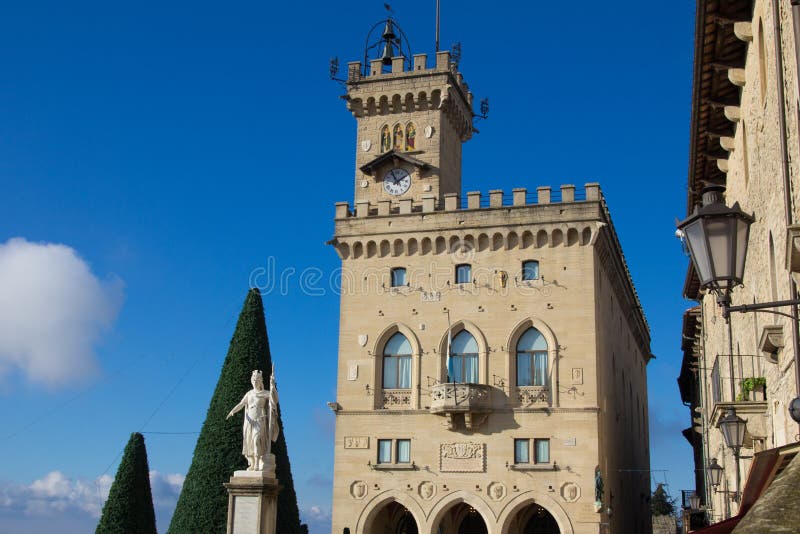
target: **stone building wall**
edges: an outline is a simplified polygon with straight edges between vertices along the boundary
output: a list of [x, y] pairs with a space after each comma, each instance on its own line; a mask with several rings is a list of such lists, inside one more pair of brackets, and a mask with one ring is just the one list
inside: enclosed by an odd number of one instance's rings
[[[650, 527], [646, 403], [646, 363], [649, 356], [649, 336], [634, 294], [597, 186], [589, 185], [585, 201], [445, 210], [383, 216], [354, 216], [340, 203], [334, 243], [343, 261], [337, 415], [333, 532], [364, 533], [389, 502], [398, 502], [413, 514], [421, 532], [435, 532], [455, 504], [464, 502], [482, 515], [491, 532], [517, 532], [520, 514], [536, 502], [556, 518], [562, 533], [579, 532], [647, 532]], [[479, 383], [488, 386], [488, 418], [469, 430], [461, 421], [451, 429], [445, 415], [432, 413], [435, 389], [445, 381], [448, 320], [454, 335], [465, 328], [479, 341]], [[515, 337], [532, 325], [548, 339], [550, 380], [539, 397], [515, 387]], [[382, 391], [382, 349], [388, 338], [399, 330], [413, 345], [411, 388], [407, 391]], [[550, 439], [551, 464], [530, 471], [514, 468], [514, 439]], [[379, 439], [410, 439], [414, 468], [376, 466]], [[471, 263], [475, 282], [461, 286], [453, 284], [455, 264]], [[445, 452], [449, 447], [477, 447], [475, 454], [454, 467]], [[525, 260], [538, 260], [540, 277], [536, 281], [521, 282], [520, 267]], [[407, 268], [409, 287], [391, 288], [391, 268]], [[598, 468], [606, 486], [599, 512], [595, 510], [595, 473]]]
[[[732, 305], [790, 299], [790, 278], [786, 262], [787, 226], [784, 209], [783, 155], [781, 149], [780, 113], [773, 8], [772, 0], [755, 0], [752, 21], [737, 24], [737, 35], [748, 44], [743, 70], [729, 74], [741, 86], [740, 105], [731, 107], [730, 117], [735, 124], [735, 136], [719, 138], [720, 145], [729, 153], [727, 160], [720, 161], [721, 169], [726, 170], [726, 201], [728, 205], [738, 202], [743, 210], [756, 216], [751, 229], [743, 287], [734, 290]], [[798, 425], [788, 416], [788, 403], [798, 395], [795, 374], [791, 319], [765, 313], [735, 313], [731, 315], [732, 360], [727, 325], [712, 294], [702, 297], [702, 326], [704, 334], [701, 363], [705, 454], [707, 462], [714, 457], [725, 469], [725, 479], [719, 490], [735, 491], [735, 459], [724, 443], [717, 425], [726, 408], [734, 408], [741, 417], [748, 420], [748, 433], [742, 455], [751, 456], [754, 451], [781, 446], [798, 440]], [[785, 101], [785, 114], [794, 221], [800, 220], [798, 193], [800, 142], [798, 135], [798, 90], [792, 15], [790, 2], [779, 1]], [[741, 380], [751, 376], [764, 376], [767, 383], [765, 402], [751, 402], [747, 399], [735, 400], [741, 391]], [[708, 498], [713, 505], [713, 518], [718, 520], [737, 511], [737, 506], [725, 493], [712, 491], [709, 485]], [[778, 326], [783, 330], [776, 338], [783, 346], [776, 355], [766, 354], [760, 345], [765, 327]], [[730, 380], [723, 379], [722, 402], [715, 402], [713, 391], [715, 361], [734, 382], [734, 393], [730, 394]], [[741, 480], [743, 485], [750, 466], [750, 459], [742, 459], [740, 467]], [[734, 373], [726, 372], [733, 360]]]

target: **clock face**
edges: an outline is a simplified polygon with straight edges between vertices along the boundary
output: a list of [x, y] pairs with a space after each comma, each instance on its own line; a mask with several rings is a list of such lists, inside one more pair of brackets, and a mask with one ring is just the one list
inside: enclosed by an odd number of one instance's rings
[[409, 190], [411, 183], [411, 177], [406, 170], [400, 168], [396, 168], [389, 171], [384, 178], [384, 190], [388, 193], [395, 196], [403, 194]]

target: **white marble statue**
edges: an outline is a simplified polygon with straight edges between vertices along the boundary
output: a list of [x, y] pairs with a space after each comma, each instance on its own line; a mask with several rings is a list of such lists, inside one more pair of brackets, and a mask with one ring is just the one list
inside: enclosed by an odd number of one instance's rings
[[275, 381], [273, 368], [270, 380], [270, 390], [264, 390], [262, 371], [253, 371], [251, 378], [253, 389], [247, 392], [239, 403], [231, 409], [226, 418], [228, 419], [241, 410], [245, 409], [243, 427], [243, 440], [242, 453], [248, 461], [248, 471], [262, 471], [269, 466], [265, 464], [274, 464], [271, 453], [271, 443], [277, 439], [279, 433], [278, 416], [278, 396]]

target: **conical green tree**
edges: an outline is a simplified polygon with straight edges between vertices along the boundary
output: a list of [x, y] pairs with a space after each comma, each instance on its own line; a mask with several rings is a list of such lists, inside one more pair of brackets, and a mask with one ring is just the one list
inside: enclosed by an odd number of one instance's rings
[[96, 534], [157, 534], [155, 517], [152, 498], [146, 449], [143, 436], [138, 432], [132, 434], [125, 448], [124, 453], [96, 530]]
[[[223, 483], [228, 482], [234, 471], [246, 469], [247, 463], [242, 454], [242, 411], [227, 421], [225, 416], [251, 388], [250, 379], [253, 370], [261, 370], [267, 380], [272, 367], [261, 295], [257, 289], [250, 289], [238, 320], [194, 453], [169, 529], [167, 534], [224, 534], [226, 530], [228, 499]], [[276, 475], [283, 488], [278, 497], [277, 534], [300, 534], [300, 520], [284, 436], [282, 431], [271, 450], [276, 458]], [[280, 429], [284, 428], [279, 413]]]

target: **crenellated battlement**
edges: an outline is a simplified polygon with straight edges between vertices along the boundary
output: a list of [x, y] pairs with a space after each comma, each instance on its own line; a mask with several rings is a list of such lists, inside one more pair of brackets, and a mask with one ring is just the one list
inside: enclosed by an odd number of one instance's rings
[[347, 89], [346, 101], [348, 109], [357, 119], [381, 117], [393, 114], [434, 111], [440, 112], [447, 117], [462, 142], [468, 140], [473, 132], [473, 95], [455, 63], [451, 61], [449, 51], [437, 52], [435, 65], [428, 67], [428, 54], [415, 54], [409, 70], [405, 56], [393, 57], [390, 72], [383, 72], [382, 59], [372, 59], [366, 69], [360, 60], [348, 64]]
[[468, 192], [464, 198], [455, 193], [445, 194], [443, 202], [439, 201], [434, 195], [424, 195], [421, 202], [416, 202], [411, 198], [395, 200], [379, 200], [376, 205], [367, 201], [356, 202], [355, 209], [351, 211], [349, 202], [336, 202], [336, 219], [346, 219], [352, 217], [364, 217], [402, 215], [438, 212], [453, 212], [461, 210], [473, 210], [531, 206], [538, 205], [564, 204], [578, 202], [602, 200], [602, 194], [598, 183], [586, 183], [581, 191], [571, 184], [563, 185], [555, 191], [550, 186], [538, 187], [535, 192], [530, 192], [525, 188], [516, 188], [509, 194], [501, 190], [490, 190], [487, 196], [478, 191]]
[[393, 57], [390, 72], [384, 72], [381, 58], [370, 60], [368, 65], [364, 65], [362, 61], [348, 62], [347, 79], [347, 84], [356, 84], [362, 82], [382, 81], [408, 77], [418, 77], [422, 75], [440, 74], [445, 73], [450, 75], [464, 95], [469, 95], [469, 101], [472, 102], [472, 95], [462, 73], [457, 70], [457, 64], [452, 61], [449, 51], [440, 51], [435, 54], [435, 61], [432, 66], [428, 67], [428, 53], [414, 54], [412, 62], [409, 69], [404, 56]]

